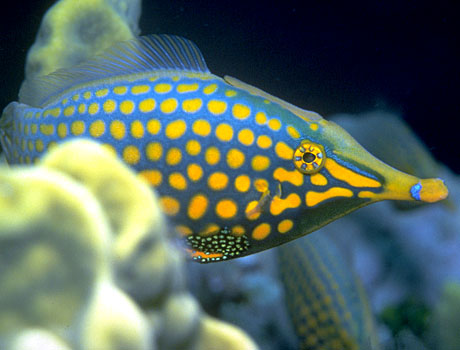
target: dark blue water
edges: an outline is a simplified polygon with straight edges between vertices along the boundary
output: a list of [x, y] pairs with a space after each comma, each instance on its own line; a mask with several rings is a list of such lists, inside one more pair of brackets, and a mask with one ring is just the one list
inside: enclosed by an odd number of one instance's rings
[[[456, 38], [454, 1], [446, 1], [357, 1], [352, 4], [317, 1], [282, 1], [276, 6], [264, 6], [264, 2], [243, 0], [230, 2], [206, 1], [172, 1], [144, 0], [141, 27], [144, 33], [163, 33], [180, 34], [195, 41], [202, 50], [210, 69], [218, 75], [228, 74], [255, 85], [302, 107], [316, 111], [326, 116], [339, 112], [357, 113], [378, 108], [399, 112], [421, 137], [438, 159], [447, 164], [458, 173], [460, 169], [460, 140], [457, 129], [452, 125], [460, 114], [460, 107], [457, 101], [460, 56], [455, 49]], [[22, 78], [25, 53], [33, 41], [43, 13], [55, 1], [35, 0], [11, 4], [16, 8], [2, 12], [0, 46], [1, 92], [0, 109], [15, 98]]]

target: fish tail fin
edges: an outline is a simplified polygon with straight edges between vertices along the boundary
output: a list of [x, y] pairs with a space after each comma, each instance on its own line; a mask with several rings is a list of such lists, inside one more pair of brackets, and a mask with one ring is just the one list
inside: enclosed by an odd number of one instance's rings
[[7, 161], [10, 162], [12, 158], [13, 148], [12, 139], [14, 119], [18, 111], [17, 106], [17, 102], [13, 102], [8, 104], [4, 110], [0, 119], [0, 142], [2, 149], [5, 154]]

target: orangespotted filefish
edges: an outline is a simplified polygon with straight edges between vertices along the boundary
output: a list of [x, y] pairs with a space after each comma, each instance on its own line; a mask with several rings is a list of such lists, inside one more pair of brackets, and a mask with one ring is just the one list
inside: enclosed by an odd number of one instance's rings
[[379, 161], [367, 152], [343, 129], [315, 113], [303, 110], [231, 77], [220, 78], [210, 73], [198, 48], [191, 42], [181, 37], [165, 35], [150, 35], [117, 44], [103, 54], [72, 68], [62, 69], [51, 74], [26, 81], [21, 88], [18, 102], [12, 102], [5, 108], [1, 123], [1, 141], [9, 163], [30, 163], [61, 141], [77, 137], [92, 138], [115, 152], [158, 191], [164, 212], [170, 217], [177, 230], [185, 236], [192, 257], [202, 262], [218, 261], [246, 255], [270, 248], [304, 235], [358, 208], [376, 201], [390, 199], [434, 202], [447, 197], [447, 189], [440, 179], [420, 179], [400, 172]]
[[376, 350], [380, 349], [375, 327], [375, 322], [369, 306], [366, 295], [360, 280], [354, 273], [338, 248], [327, 235], [315, 234], [278, 248], [278, 264], [281, 280], [284, 288], [287, 307], [294, 329], [299, 341], [299, 350]]

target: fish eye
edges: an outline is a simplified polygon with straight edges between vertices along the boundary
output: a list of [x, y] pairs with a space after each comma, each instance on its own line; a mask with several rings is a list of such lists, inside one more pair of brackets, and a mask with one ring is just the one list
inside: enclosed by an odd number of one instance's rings
[[317, 172], [321, 169], [324, 164], [325, 158], [325, 153], [323, 147], [320, 145], [304, 139], [296, 149], [294, 153], [293, 161], [295, 166], [301, 173], [308, 174], [313, 174]]

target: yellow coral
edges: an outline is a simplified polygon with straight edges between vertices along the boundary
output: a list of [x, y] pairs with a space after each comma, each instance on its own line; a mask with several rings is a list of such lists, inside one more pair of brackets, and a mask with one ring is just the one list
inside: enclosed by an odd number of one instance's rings
[[136, 23], [140, 6], [140, 0], [121, 1], [109, 0], [61, 0], [48, 10], [44, 17], [35, 42], [28, 54], [26, 66], [26, 80], [35, 76], [48, 74], [60, 68], [70, 67], [83, 61], [110, 46], [115, 42], [131, 39], [138, 32]]
[[29, 329], [21, 332], [11, 340], [11, 342], [8, 347], [11, 350], [35, 350], [39, 349], [54, 350], [71, 350], [67, 344], [50, 332], [42, 329]]
[[150, 328], [146, 318], [143, 314], [141, 309], [125, 294], [108, 281], [103, 281], [97, 285], [92, 302], [87, 311], [82, 321], [81, 345], [83, 349], [109, 349], [113, 350], [122, 349], [147, 350], [152, 349], [152, 340], [150, 336]]
[[[10, 169], [2, 167], [0, 171], [0, 264], [1, 268], [0, 279], [0, 336], [16, 329], [34, 327], [57, 327], [74, 322], [82, 303], [91, 295], [91, 286], [99, 276], [108, 274], [108, 259], [107, 248], [109, 244], [108, 225], [103, 216], [99, 204], [85, 188], [55, 171], [43, 169]], [[58, 307], [65, 304], [64, 308]]]
[[257, 350], [258, 348], [256, 345], [243, 331], [236, 327], [213, 318], [207, 316], [202, 319], [202, 325], [198, 345], [198, 349], [203, 350], [213, 350], [217, 349], [234, 350]]

